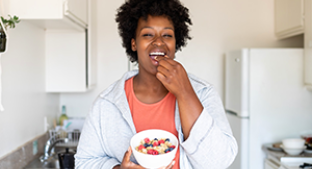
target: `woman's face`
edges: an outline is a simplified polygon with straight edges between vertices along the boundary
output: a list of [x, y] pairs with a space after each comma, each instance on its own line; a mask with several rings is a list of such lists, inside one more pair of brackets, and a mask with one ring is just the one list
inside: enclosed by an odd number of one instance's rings
[[140, 74], [143, 71], [148, 72], [146, 73], [156, 74], [157, 70], [158, 62], [153, 58], [158, 57], [164, 57], [166, 54], [169, 58], [173, 59], [175, 55], [175, 51], [176, 41], [174, 31], [174, 27], [171, 21], [167, 17], [161, 16], [151, 16], [149, 15], [146, 21], [144, 19], [140, 18], [138, 22], [135, 39], [132, 39], [131, 43], [133, 51], [137, 51]]

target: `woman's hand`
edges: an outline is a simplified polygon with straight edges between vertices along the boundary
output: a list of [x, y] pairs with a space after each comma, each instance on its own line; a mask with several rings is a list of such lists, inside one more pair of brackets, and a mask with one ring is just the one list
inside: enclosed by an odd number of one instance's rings
[[[129, 147], [127, 152], [125, 154], [122, 162], [121, 165], [118, 165], [113, 168], [114, 169], [145, 169], [145, 168], [130, 161], [130, 157], [132, 153], [132, 151], [131, 147]], [[172, 161], [168, 166], [160, 168], [161, 169], [172, 169], [175, 163], [175, 161]]]
[[185, 94], [193, 92], [193, 89], [191, 85], [186, 72], [184, 68], [181, 64], [174, 60], [169, 58], [170, 57], [166, 56], [164, 57], [157, 57], [156, 60], [157, 60], [159, 64], [157, 68], [157, 72], [156, 76], [166, 88], [167, 90], [173, 94], [178, 98], [181, 94]]
[[171, 59], [167, 56], [163, 57], [156, 58], [159, 64], [157, 68], [157, 72], [156, 76], [166, 88], [170, 92], [175, 95], [176, 99], [177, 99], [180, 116], [181, 124], [185, 141], [189, 136], [190, 132], [193, 126], [200, 115], [203, 109], [203, 107], [194, 90], [189, 80], [186, 72], [183, 66], [179, 63]]
[[121, 165], [116, 166], [112, 169], [143, 169], [145, 168], [141, 166], [134, 163], [130, 161], [130, 157], [132, 153], [132, 151], [131, 147], [129, 147], [127, 152], [125, 154], [122, 162]]

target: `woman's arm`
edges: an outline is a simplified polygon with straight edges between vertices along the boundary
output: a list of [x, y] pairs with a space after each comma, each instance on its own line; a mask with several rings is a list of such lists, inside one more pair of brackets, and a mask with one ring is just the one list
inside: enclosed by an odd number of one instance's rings
[[185, 140], [188, 138], [192, 127], [200, 115], [203, 109], [202, 105], [195, 93], [184, 68], [181, 64], [165, 56], [158, 59], [159, 65], [157, 68], [158, 72], [157, 72], [156, 76], [162, 83], [166, 87], [168, 91], [175, 95], [178, 103], [181, 122], [181, 124]]
[[236, 141], [232, 134], [232, 132], [224, 111], [223, 105], [219, 96], [215, 90], [211, 86], [207, 86], [198, 93], [199, 98], [204, 108], [191, 130], [188, 139], [184, 141], [181, 145], [186, 153], [187, 156], [193, 167], [194, 168], [207, 168], [209, 165], [209, 168], [227, 168], [234, 160], [236, 156], [238, 149]]
[[231, 129], [226, 117], [221, 100], [216, 91], [210, 86], [205, 86], [199, 93], [195, 93], [185, 70], [181, 64], [167, 57], [161, 57], [159, 62], [157, 77], [169, 91], [175, 95], [177, 99], [181, 123], [183, 133], [185, 141], [181, 145], [185, 151], [189, 160], [194, 168], [227, 168], [233, 161], [237, 153], [237, 144], [235, 139], [232, 135]]

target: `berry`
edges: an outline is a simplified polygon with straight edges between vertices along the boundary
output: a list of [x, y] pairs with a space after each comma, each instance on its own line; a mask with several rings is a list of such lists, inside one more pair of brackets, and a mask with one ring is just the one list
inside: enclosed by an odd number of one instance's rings
[[165, 141], [164, 140], [160, 140], [158, 141], [159, 145], [165, 143]]
[[158, 146], [159, 145], [158, 141], [155, 141], [153, 144], [153, 146]]
[[158, 151], [154, 150], [152, 154], [153, 155], [158, 155], [159, 154]]
[[149, 138], [145, 138], [144, 141], [145, 143], [149, 143], [150, 141], [150, 139]]
[[170, 152], [169, 148], [165, 150], [165, 153], [169, 153]]
[[170, 148], [174, 149], [176, 147], [173, 145], [168, 148]]
[[156, 138], [153, 139], [156, 141], [158, 141], [158, 139]]
[[153, 154], [154, 150], [152, 149], [151, 149], [147, 151], [147, 154]]
[[165, 138], [165, 143], [166, 141], [170, 142], [170, 139], [168, 137], [166, 140]]
[[146, 148], [149, 147], [153, 147], [153, 145], [152, 144], [144, 143], [144, 147]]
[[143, 145], [140, 145], [138, 148], [138, 150], [141, 150], [145, 148]]

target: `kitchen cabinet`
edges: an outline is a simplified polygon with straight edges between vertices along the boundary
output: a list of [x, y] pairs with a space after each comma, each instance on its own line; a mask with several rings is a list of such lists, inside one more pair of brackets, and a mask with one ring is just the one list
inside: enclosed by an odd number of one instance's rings
[[276, 162], [271, 159], [265, 159], [264, 165], [264, 169], [279, 169], [280, 165], [276, 163]]
[[94, 56], [90, 55], [87, 47], [88, 43], [88, 36], [87, 30], [84, 32], [76, 32], [65, 30], [47, 30], [46, 33], [45, 55], [46, 59], [46, 91], [49, 92], [83, 92], [87, 91], [95, 86], [94, 69], [96, 62], [94, 62]]
[[312, 4], [311, 0], [305, 0], [305, 14], [306, 12], [305, 20], [305, 24], [304, 43], [304, 73], [305, 71], [304, 76], [305, 84], [312, 92]]
[[276, 36], [280, 39], [286, 38], [304, 33], [304, 0], [275, 0], [275, 32]]
[[95, 76], [96, 66], [95, 57], [91, 52], [91, 40], [89, 35], [91, 34], [91, 15], [89, 14], [91, 10], [91, 1], [87, 0], [10, 0], [9, 3], [8, 14], [19, 16], [22, 21], [26, 21], [40, 27], [45, 30], [45, 62], [46, 92], [55, 92], [59, 93], [72, 92], [84, 92], [92, 89], [95, 85]]
[[35, 24], [45, 29], [75, 29], [79, 31], [83, 31], [88, 25], [88, 0], [26, 0], [28, 1], [22, 0], [9, 0], [9, 14], [19, 16], [21, 20], [26, 20]]

